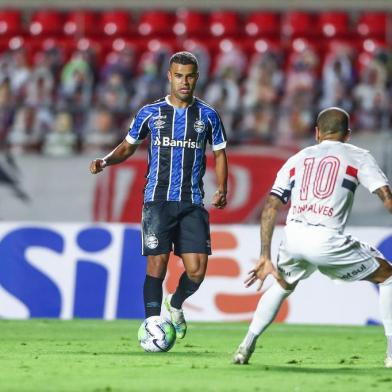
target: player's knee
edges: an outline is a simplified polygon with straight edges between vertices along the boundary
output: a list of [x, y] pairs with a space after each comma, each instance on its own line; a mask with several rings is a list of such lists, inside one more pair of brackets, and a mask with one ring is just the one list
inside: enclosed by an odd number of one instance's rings
[[188, 278], [192, 281], [199, 284], [204, 280], [205, 275], [205, 271], [203, 270], [197, 270], [195, 271], [187, 271]]
[[390, 280], [392, 277], [392, 264], [384, 259], [378, 258], [377, 259], [379, 263], [379, 267], [375, 272], [365, 279], [374, 283], [383, 283], [386, 281]]
[[164, 278], [166, 273], [167, 265], [167, 263], [164, 258], [158, 257], [148, 257], [147, 268], [147, 273], [148, 275], [160, 278]]

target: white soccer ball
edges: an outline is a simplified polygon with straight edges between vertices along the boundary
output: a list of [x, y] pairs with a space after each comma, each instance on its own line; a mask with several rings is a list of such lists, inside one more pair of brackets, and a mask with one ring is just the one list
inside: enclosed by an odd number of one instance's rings
[[150, 352], [165, 352], [170, 350], [173, 346], [175, 342], [176, 338], [176, 332], [174, 327], [172, 323], [168, 320], [160, 316], [151, 316], [143, 321], [138, 331], [138, 339], [141, 346], [145, 351]]

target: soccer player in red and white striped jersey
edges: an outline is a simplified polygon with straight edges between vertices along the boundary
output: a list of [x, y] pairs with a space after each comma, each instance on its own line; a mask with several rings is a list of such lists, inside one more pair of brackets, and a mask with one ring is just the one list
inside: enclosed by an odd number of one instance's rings
[[[357, 186], [361, 184], [371, 192], [377, 194], [388, 211], [392, 214], [392, 193], [386, 177], [371, 154], [367, 151], [347, 143], [350, 135], [349, 122], [349, 115], [340, 108], [333, 107], [324, 110], [318, 115], [316, 130], [316, 145], [304, 149], [289, 159], [279, 171], [262, 214], [261, 225], [261, 256], [255, 268], [251, 270], [245, 282], [247, 288], [260, 279], [260, 288], [267, 275], [271, 274], [278, 280], [264, 294], [260, 300], [246, 336], [234, 355], [234, 363], [241, 364], [247, 363], [255, 347], [256, 340], [274, 319], [283, 300], [292, 293], [299, 281], [308, 277], [317, 270], [333, 279], [348, 281], [366, 280], [378, 284], [380, 289], [380, 309], [387, 339], [387, 354], [384, 365], [392, 369], [392, 264], [377, 250], [343, 232], [352, 207]], [[283, 240], [279, 250], [276, 268], [271, 261], [271, 241], [278, 210], [291, 199], [291, 204], [286, 223]]]

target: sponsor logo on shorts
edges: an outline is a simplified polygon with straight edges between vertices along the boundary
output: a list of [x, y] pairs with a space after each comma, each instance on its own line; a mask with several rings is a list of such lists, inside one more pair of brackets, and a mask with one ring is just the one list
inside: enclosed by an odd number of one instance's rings
[[352, 279], [356, 277], [367, 269], [367, 268], [365, 264], [361, 264], [361, 266], [357, 268], [352, 271], [345, 274], [340, 278], [343, 280], [348, 280]]
[[149, 249], [153, 249], [157, 248], [158, 244], [159, 244], [158, 239], [155, 235], [156, 234], [150, 234], [146, 236], [146, 242], [145, 240], [146, 245]]

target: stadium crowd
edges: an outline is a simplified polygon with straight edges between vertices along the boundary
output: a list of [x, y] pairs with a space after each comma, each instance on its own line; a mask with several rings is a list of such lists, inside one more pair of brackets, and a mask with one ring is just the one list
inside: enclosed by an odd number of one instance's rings
[[133, 35], [105, 37], [75, 35], [71, 38], [47, 35], [38, 39], [31, 31], [27, 35], [15, 34], [0, 42], [0, 149], [6, 149], [16, 153], [37, 152], [55, 156], [66, 156], [81, 152], [93, 152], [108, 151], [122, 139], [127, 131], [132, 117], [143, 104], [167, 94], [167, 62], [172, 53], [178, 50], [189, 50], [198, 57], [200, 64], [200, 77], [197, 95], [216, 108], [221, 115], [231, 144], [256, 143], [267, 145], [297, 143], [312, 136], [315, 115], [324, 107], [339, 106], [353, 114], [352, 127], [365, 132], [374, 132], [392, 128], [391, 108], [392, 80], [392, 51], [386, 40], [354, 34], [328, 37], [302, 33], [256, 36], [238, 36], [231, 34], [216, 36], [165, 35], [159, 34], [133, 39]]

